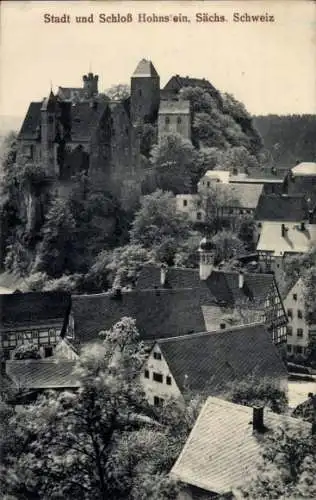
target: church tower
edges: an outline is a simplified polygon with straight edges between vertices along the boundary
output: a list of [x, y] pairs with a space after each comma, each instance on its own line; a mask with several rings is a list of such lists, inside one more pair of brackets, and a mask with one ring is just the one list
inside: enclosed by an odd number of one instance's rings
[[131, 120], [134, 126], [145, 122], [152, 122], [157, 116], [160, 100], [160, 78], [151, 61], [144, 59], [142, 59], [137, 66], [131, 78]]

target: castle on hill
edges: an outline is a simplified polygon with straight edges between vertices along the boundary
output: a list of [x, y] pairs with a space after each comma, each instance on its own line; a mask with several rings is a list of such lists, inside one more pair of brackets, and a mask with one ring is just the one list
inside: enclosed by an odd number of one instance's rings
[[144, 124], [155, 124], [156, 140], [164, 133], [177, 132], [187, 139], [191, 139], [191, 113], [189, 101], [179, 99], [179, 91], [184, 87], [199, 86], [218, 96], [217, 90], [207, 80], [185, 77], [173, 76], [162, 90], [160, 86], [160, 78], [151, 61], [142, 58], [131, 77], [131, 89], [130, 96], [121, 100], [111, 100], [105, 95], [98, 92], [98, 76], [91, 73], [84, 75], [82, 88], [59, 87], [56, 95], [51, 91], [48, 97], [39, 102], [31, 102], [22, 125], [18, 138], [18, 159], [40, 165], [44, 168], [46, 175], [61, 192], [71, 185], [71, 178], [80, 171], [89, 172], [90, 179], [94, 180], [98, 186], [108, 190], [122, 199], [131, 182], [140, 181], [142, 172], [141, 143]]

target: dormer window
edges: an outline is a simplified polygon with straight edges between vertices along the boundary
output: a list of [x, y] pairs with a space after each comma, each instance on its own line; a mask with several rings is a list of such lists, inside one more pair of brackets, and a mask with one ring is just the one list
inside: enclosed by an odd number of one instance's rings
[[162, 358], [161, 353], [157, 352], [154, 352], [153, 355], [154, 359], [159, 360], [163, 359]]

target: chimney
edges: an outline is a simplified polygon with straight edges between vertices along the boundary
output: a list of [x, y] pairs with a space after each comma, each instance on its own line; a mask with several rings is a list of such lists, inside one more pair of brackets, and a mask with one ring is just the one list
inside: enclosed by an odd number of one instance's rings
[[167, 275], [168, 267], [165, 263], [161, 264], [160, 273], [160, 283], [161, 287], [165, 287], [167, 278]]
[[239, 274], [238, 279], [238, 283], [239, 289], [242, 289], [244, 285], [244, 275], [242, 271], [240, 271]]
[[253, 430], [258, 432], [262, 432], [264, 429], [264, 407], [253, 407], [253, 420], [252, 422], [253, 426]]

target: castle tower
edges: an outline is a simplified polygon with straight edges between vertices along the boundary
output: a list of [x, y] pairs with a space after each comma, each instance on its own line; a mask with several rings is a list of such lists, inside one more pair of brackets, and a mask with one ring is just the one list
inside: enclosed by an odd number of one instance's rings
[[98, 75], [94, 75], [94, 74], [90, 72], [86, 75], [83, 75], [83, 86], [85, 91], [86, 97], [87, 98], [89, 99], [98, 94]]
[[45, 169], [47, 175], [51, 176], [55, 176], [55, 149], [56, 125], [56, 111], [57, 101], [52, 91], [51, 90], [49, 97], [44, 99], [42, 104], [41, 111], [41, 150], [42, 162]]
[[214, 268], [215, 246], [206, 236], [201, 240], [199, 248], [200, 260], [199, 272], [201, 280], [205, 280], [209, 277], [212, 272]]
[[144, 59], [142, 59], [137, 66], [131, 78], [131, 118], [133, 125], [145, 122], [152, 122], [156, 117], [158, 112], [160, 100], [160, 78], [151, 61]]

